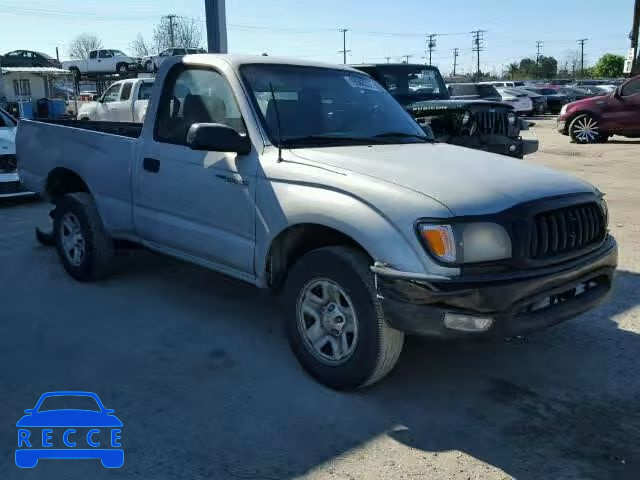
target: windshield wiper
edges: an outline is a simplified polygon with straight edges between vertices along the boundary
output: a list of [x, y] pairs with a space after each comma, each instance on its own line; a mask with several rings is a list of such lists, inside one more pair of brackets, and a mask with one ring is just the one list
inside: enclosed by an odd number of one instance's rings
[[422, 136], [417, 134], [412, 134], [404, 132], [386, 132], [379, 134], [375, 135], [374, 138], [387, 138], [391, 137], [404, 138], [414, 138], [419, 139], [425, 142], [433, 142], [433, 140], [426, 136]]

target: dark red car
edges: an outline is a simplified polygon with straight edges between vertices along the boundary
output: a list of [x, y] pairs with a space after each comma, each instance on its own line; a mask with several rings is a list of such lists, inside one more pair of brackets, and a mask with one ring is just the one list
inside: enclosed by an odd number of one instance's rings
[[611, 135], [618, 135], [635, 138], [640, 138], [640, 75], [625, 82], [610, 94], [586, 98], [566, 105], [562, 109], [557, 121], [558, 132], [569, 136], [577, 143], [597, 143], [606, 142]]

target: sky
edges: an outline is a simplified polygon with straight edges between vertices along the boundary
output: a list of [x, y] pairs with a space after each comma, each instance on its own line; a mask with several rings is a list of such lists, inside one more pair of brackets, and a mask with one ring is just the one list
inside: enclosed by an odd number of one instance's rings
[[[536, 55], [536, 41], [544, 41], [541, 54], [557, 58], [561, 67], [568, 51], [578, 49], [577, 39], [585, 38], [585, 64], [592, 64], [603, 54], [608, 52], [625, 55], [628, 50], [634, 0], [460, 0], [456, 1], [438, 0], [323, 0], [311, 2], [307, 0], [226, 0], [229, 53], [261, 54], [265, 52], [273, 56], [284, 56], [336, 63], [342, 63], [342, 28], [350, 29], [346, 34], [349, 63], [377, 62], [400, 61], [408, 54], [410, 62], [426, 63], [426, 34], [438, 34], [431, 61], [447, 75], [453, 68], [453, 48], [459, 48], [458, 71], [467, 72], [476, 67], [470, 31], [484, 29], [484, 50], [481, 54], [481, 70], [499, 72], [510, 63]], [[67, 58], [67, 45], [78, 33], [89, 32], [99, 35], [105, 47], [128, 51], [131, 42], [139, 33], [150, 39], [155, 25], [164, 14], [175, 14], [198, 19], [202, 24], [205, 39], [204, 0], [0, 0], [0, 54], [17, 49], [31, 49], [55, 56], [55, 48], [59, 48], [61, 61]]]

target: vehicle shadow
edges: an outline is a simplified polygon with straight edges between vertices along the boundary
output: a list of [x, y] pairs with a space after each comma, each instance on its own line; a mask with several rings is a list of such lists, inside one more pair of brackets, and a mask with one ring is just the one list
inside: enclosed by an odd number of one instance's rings
[[[244, 378], [233, 380], [239, 391], [224, 391], [230, 398], [212, 399], [208, 405], [218, 415], [225, 404], [225, 419], [215, 418], [200, 405], [182, 428], [210, 428], [215, 439], [229, 446], [223, 453], [217, 448], [213, 449], [226, 460], [208, 472], [234, 478], [296, 478], [373, 442], [397, 442], [423, 453], [406, 453], [410, 465], [419, 464], [423, 474], [434, 470], [429, 460], [452, 451], [474, 458], [519, 479], [564, 478], [638, 478], [640, 467], [640, 382], [637, 372], [637, 356], [640, 351], [640, 335], [620, 327], [616, 317], [640, 305], [640, 274], [623, 271], [618, 274], [614, 293], [605, 305], [572, 321], [530, 337], [500, 342], [436, 342], [410, 337], [395, 372], [378, 385], [356, 392], [336, 393], [315, 383], [300, 370], [280, 334], [279, 317], [273, 300], [236, 281], [219, 277], [204, 271], [194, 275], [193, 268], [176, 265], [172, 277], [188, 291], [192, 308], [204, 285], [213, 286], [229, 305], [246, 300], [266, 312], [261, 320], [247, 316], [237, 320], [236, 329], [273, 336], [267, 350], [257, 347], [252, 361], [263, 363], [268, 354], [270, 366], [253, 364]], [[403, 457], [373, 458], [369, 452], [361, 452], [362, 460], [382, 478], [396, 478]], [[242, 362], [224, 346], [214, 350], [215, 362], [232, 365]], [[332, 467], [336, 474], [357, 475], [359, 467], [350, 462], [351, 467]], [[147, 272], [136, 269], [136, 275], [153, 275], [155, 268]], [[197, 299], [206, 309], [208, 300]], [[179, 303], [185, 292], [177, 291]], [[460, 463], [460, 472], [470, 464]]]
[[631, 140], [610, 139], [607, 143], [611, 144], [630, 145], [640, 145], [640, 139], [632, 140]]

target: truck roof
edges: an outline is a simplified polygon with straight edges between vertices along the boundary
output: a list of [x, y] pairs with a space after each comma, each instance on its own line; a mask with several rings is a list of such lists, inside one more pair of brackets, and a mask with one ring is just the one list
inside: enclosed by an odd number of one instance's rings
[[356, 72], [356, 70], [346, 65], [317, 62], [281, 57], [276, 57], [257, 55], [218, 54], [210, 54], [195, 54], [187, 55], [182, 58], [185, 63], [189, 63], [190, 60], [199, 61], [210, 59], [221, 59], [234, 66], [240, 66], [246, 64], [280, 64], [338, 69], [352, 71]]

